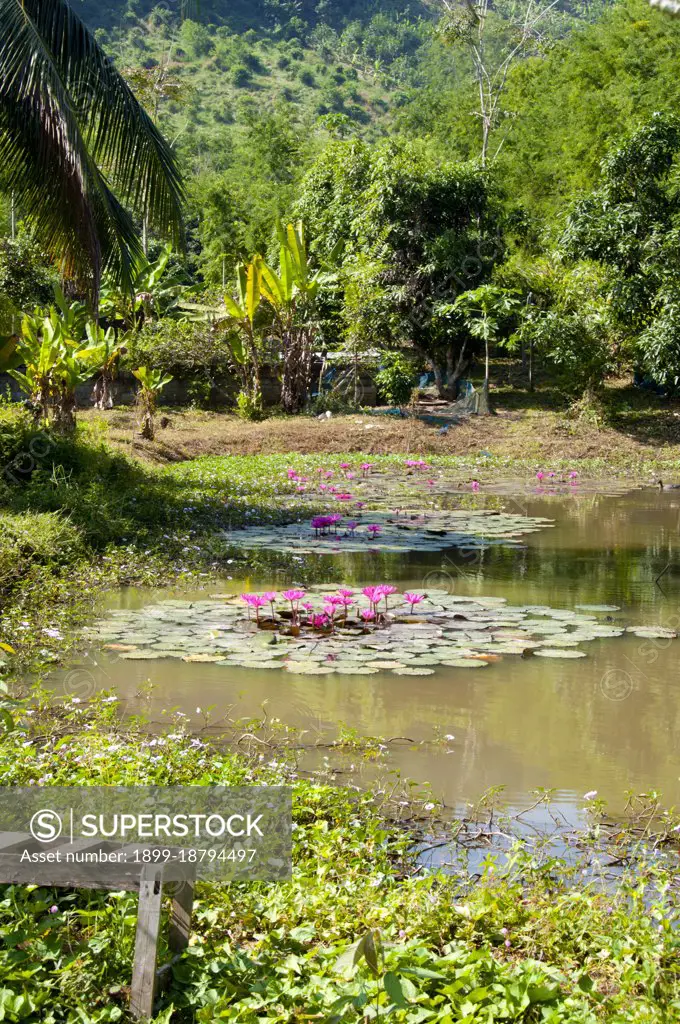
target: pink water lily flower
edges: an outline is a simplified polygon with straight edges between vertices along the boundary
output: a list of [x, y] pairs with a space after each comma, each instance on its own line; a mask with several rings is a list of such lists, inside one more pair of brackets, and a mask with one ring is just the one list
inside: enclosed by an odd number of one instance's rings
[[364, 476], [370, 473], [373, 466], [373, 464], [367, 462], [363, 462], [360, 467]]
[[539, 470], [536, 474], [536, 478], [539, 483], [543, 481], [545, 475], [543, 471]]
[[375, 612], [371, 609], [363, 609], [360, 613], [360, 617], [366, 622], [373, 621], [376, 617]]
[[349, 493], [340, 493], [335, 496], [337, 501], [349, 501], [353, 500], [353, 495]]
[[345, 462], [340, 464], [340, 469], [345, 470], [347, 470], [351, 468], [350, 464]]
[[277, 592], [265, 592], [262, 596], [265, 601], [271, 605], [272, 618], [275, 618], [275, 610], [274, 606], [277, 598]]
[[346, 528], [352, 536], [355, 532], [359, 524], [357, 521], [351, 521], [346, 524]]
[[382, 526], [378, 524], [371, 524], [367, 526], [367, 531], [371, 534], [373, 538], [377, 537], [382, 531]]
[[287, 471], [287, 475], [288, 479], [293, 480], [297, 479], [298, 475], [298, 473], [295, 469], [289, 468]]
[[291, 604], [293, 623], [297, 623], [298, 613], [298, 608], [299, 602], [303, 600], [306, 595], [305, 590], [293, 589], [282, 592], [282, 597]]
[[385, 601], [385, 606], [387, 610], [388, 607], [388, 597], [396, 593], [398, 589], [396, 586], [383, 584], [376, 588]]
[[407, 592], [403, 595], [404, 597], [404, 601], [410, 605], [410, 610], [411, 614], [413, 614], [415, 606], [425, 600], [425, 595], [413, 592]]
[[269, 602], [264, 596], [255, 594], [242, 594], [241, 596], [243, 601], [250, 607], [255, 608], [256, 616], [256, 620], [259, 624], [260, 619], [259, 614], [260, 608], [264, 607]]
[[480, 488], [480, 485], [478, 481], [474, 479], [471, 484], [471, 488], [473, 492], [478, 492]]
[[329, 623], [328, 615], [321, 613], [312, 616], [312, 624], [315, 629], [323, 629], [327, 627]]

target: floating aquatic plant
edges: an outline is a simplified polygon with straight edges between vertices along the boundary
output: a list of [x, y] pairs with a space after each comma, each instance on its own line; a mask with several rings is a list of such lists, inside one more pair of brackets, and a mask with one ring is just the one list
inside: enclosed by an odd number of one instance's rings
[[359, 507], [361, 503], [355, 502], [352, 519], [345, 520], [341, 513], [312, 516], [308, 523], [295, 523], [284, 526], [253, 526], [229, 535], [231, 542], [246, 548], [260, 548], [293, 553], [332, 553], [336, 551], [359, 551], [368, 548], [395, 552], [418, 551], [439, 551], [454, 547], [473, 549], [499, 544], [518, 545], [522, 536], [553, 525], [551, 520], [483, 509], [471, 510], [434, 510], [426, 512], [397, 508], [388, 513], [370, 512], [363, 523]]
[[[508, 658], [583, 659], [583, 647], [590, 641], [624, 636], [628, 632], [643, 638], [675, 639], [676, 631], [641, 625], [626, 626], [614, 606], [600, 606], [604, 612], [552, 608], [540, 605], [511, 606], [502, 598], [470, 598], [432, 589], [426, 593], [407, 592], [385, 609], [385, 584], [376, 584], [357, 594], [347, 587], [320, 586], [254, 595], [226, 595], [219, 599], [190, 602], [171, 600], [139, 610], [117, 610], [87, 633], [91, 640], [125, 660], [176, 658], [228, 668], [278, 669], [301, 674], [374, 674], [383, 670], [406, 675], [429, 675], [438, 670], [482, 668]], [[272, 619], [258, 622], [257, 610], [272, 604]]]

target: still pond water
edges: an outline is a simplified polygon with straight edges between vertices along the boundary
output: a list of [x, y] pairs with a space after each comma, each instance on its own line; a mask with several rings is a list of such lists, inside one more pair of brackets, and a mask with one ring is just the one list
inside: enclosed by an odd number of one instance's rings
[[[586, 643], [587, 658], [571, 661], [508, 657], [479, 673], [440, 666], [432, 677], [412, 678], [393, 675], [316, 677], [170, 661], [121, 661], [103, 652], [91, 651], [82, 663], [99, 687], [116, 688], [129, 712], [142, 709], [158, 722], [164, 709], [180, 708], [198, 722], [196, 707], [214, 706], [213, 718], [231, 708], [231, 716], [258, 715], [265, 701], [269, 715], [306, 730], [307, 743], [332, 740], [340, 722], [363, 735], [427, 742], [391, 744], [384, 764], [419, 782], [431, 783], [433, 794], [453, 807], [478, 798], [488, 787], [504, 785], [506, 798], [513, 807], [527, 806], [536, 787], [554, 788], [559, 806], [577, 812], [587, 791], [596, 790], [615, 810], [623, 807], [625, 790], [660, 790], [667, 805], [680, 802], [680, 671], [680, 640], [644, 640], [631, 635]], [[625, 622], [680, 629], [680, 492], [641, 490], [626, 494], [534, 495], [501, 499], [502, 508], [554, 519], [555, 527], [530, 535], [519, 549], [489, 549], [470, 558], [444, 553], [403, 557], [343, 555], [341, 561], [323, 559], [331, 580], [357, 586], [389, 579], [407, 590], [447, 585], [463, 596], [503, 596], [512, 604], [538, 604], [570, 609], [579, 604], [618, 604]], [[109, 607], [132, 608], [185, 593], [122, 591], [111, 600]], [[271, 574], [247, 581], [251, 589], [280, 588], [292, 580]], [[219, 581], [199, 595], [244, 590], [244, 582]], [[63, 673], [53, 678], [56, 690], [64, 687]], [[479, 496], [479, 506], [500, 500]], [[154, 686], [149, 697], [144, 684], [148, 679]], [[312, 559], [299, 567], [303, 576]]]

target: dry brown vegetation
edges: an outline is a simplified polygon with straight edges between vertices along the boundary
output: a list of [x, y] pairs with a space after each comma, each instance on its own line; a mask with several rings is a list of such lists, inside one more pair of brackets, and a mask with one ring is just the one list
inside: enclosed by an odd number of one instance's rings
[[274, 416], [259, 423], [245, 422], [232, 415], [188, 409], [168, 411], [154, 443], [140, 438], [134, 410], [123, 408], [104, 413], [86, 412], [81, 416], [96, 432], [101, 431], [110, 443], [136, 457], [158, 463], [170, 463], [205, 456], [287, 453], [331, 453], [472, 455], [483, 450], [497, 456], [544, 460], [605, 458], [616, 464], [680, 459], [680, 410], [676, 405], [614, 385], [598, 406], [567, 410], [556, 409], [560, 397], [543, 391], [532, 395], [501, 391], [495, 396], [496, 415], [471, 418], [446, 430], [413, 417], [373, 414], [332, 415], [328, 418]]

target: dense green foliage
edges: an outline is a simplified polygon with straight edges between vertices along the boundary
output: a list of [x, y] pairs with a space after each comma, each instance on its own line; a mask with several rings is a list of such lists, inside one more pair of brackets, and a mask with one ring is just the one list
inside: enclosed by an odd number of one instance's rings
[[[596, 386], [611, 369], [641, 369], [665, 388], [674, 386], [678, 371], [674, 242], [675, 146], [645, 189], [661, 188], [668, 206], [646, 216], [645, 241], [638, 239], [638, 272], [619, 266], [590, 243], [563, 240], [598, 203], [607, 203], [607, 190], [637, 131], [654, 133], [677, 106], [676, 54], [680, 45], [680, 24], [639, 0], [540, 8], [540, 23], [516, 45], [524, 8], [500, 3], [483, 16], [483, 71], [497, 82], [492, 116], [479, 107], [479, 58], [463, 10], [435, 1], [402, 7], [388, 0], [291, 4], [283, 0], [186, 7], [183, 21], [176, 12], [132, 2], [108, 8], [89, 0], [82, 12], [177, 154], [189, 191], [187, 253], [173, 264], [173, 280], [191, 286], [194, 303], [219, 306], [239, 266], [258, 252], [272, 261], [275, 219], [302, 215], [318, 270], [338, 243], [337, 287], [321, 296], [313, 313], [316, 348], [411, 348], [435, 368], [440, 393], [449, 394], [485, 348], [454, 303], [460, 294], [486, 284], [515, 291], [518, 307], [501, 321], [491, 345], [533, 345], [536, 357], [578, 388]], [[26, 249], [0, 279], [0, 315], [5, 319], [47, 291], [39, 254]], [[136, 308], [164, 338], [174, 330], [154, 322], [178, 308], [146, 299], [158, 289], [138, 284]], [[637, 214], [619, 205], [618, 231], [628, 231]], [[190, 343], [185, 364], [197, 365], [206, 346]], [[587, 274], [587, 309], [571, 284]], [[200, 335], [183, 326], [171, 348]], [[180, 364], [151, 359], [147, 363], [174, 374]], [[627, 292], [626, 311], [618, 298], [618, 314], [608, 305], [622, 290]], [[479, 173], [484, 123], [487, 168]], [[227, 346], [209, 362], [229, 363]], [[9, 229], [9, 204], [1, 206]]]

